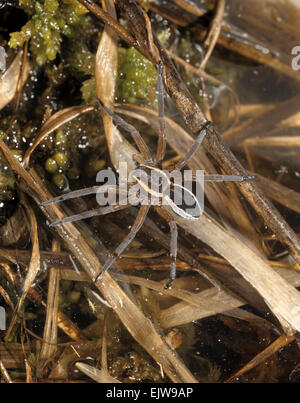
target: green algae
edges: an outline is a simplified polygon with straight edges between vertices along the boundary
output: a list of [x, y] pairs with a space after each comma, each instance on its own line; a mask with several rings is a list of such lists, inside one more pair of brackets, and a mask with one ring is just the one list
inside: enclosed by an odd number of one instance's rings
[[142, 55], [134, 48], [124, 49], [126, 48], [119, 48], [119, 71], [117, 93], [117, 98], [119, 102], [126, 102], [134, 104], [139, 104], [143, 103], [150, 106], [154, 104], [156, 99], [154, 88], [157, 78], [157, 73], [151, 62]]
[[[155, 89], [157, 77], [157, 73], [151, 62], [142, 55], [134, 48], [124, 48], [120, 47], [118, 50], [118, 61], [119, 65], [118, 72], [118, 78], [116, 92], [116, 101], [122, 103], [128, 103], [153, 107], [156, 105], [156, 98]], [[81, 88], [82, 96], [83, 99], [86, 104], [91, 104], [96, 102], [97, 97], [95, 87], [95, 79], [93, 75], [92, 77], [84, 81]], [[88, 74], [92, 74], [91, 71], [87, 71]]]
[[30, 49], [38, 65], [41, 66], [45, 64], [47, 60], [53, 61], [61, 49], [61, 45], [64, 36], [69, 37], [76, 36], [76, 32], [77, 28], [86, 25], [86, 20], [85, 16], [87, 9], [75, 0], [63, 0], [60, 2], [57, 0], [46, 0], [38, 2], [28, 1], [20, 1], [20, 5], [32, 18], [22, 27], [20, 31], [11, 33], [10, 36], [9, 46], [15, 48], [19, 46], [23, 46], [25, 42], [30, 40]]

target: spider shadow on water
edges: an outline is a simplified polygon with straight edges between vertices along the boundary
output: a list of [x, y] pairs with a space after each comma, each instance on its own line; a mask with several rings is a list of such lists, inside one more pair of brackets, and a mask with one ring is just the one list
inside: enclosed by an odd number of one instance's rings
[[[160, 61], [158, 68], [157, 88], [158, 92], [158, 118], [159, 122], [158, 143], [155, 156], [152, 155], [148, 147], [137, 129], [113, 112], [98, 99], [99, 105], [106, 113], [112, 117], [114, 124], [129, 132], [140, 153], [133, 156], [137, 169], [134, 174], [130, 183], [131, 189], [138, 184], [143, 195], [139, 199], [139, 207], [137, 215], [128, 235], [110, 255], [105, 262], [100, 272], [94, 280], [95, 284], [122, 253], [133, 240], [143, 224], [151, 206], [154, 206], [157, 213], [167, 221], [170, 229], [170, 275], [165, 287], [169, 288], [176, 277], [176, 264], [178, 231], [176, 222], [169, 209], [186, 220], [198, 220], [202, 212], [200, 203], [192, 191], [172, 180], [166, 171], [162, 169], [162, 163], [165, 155], [166, 145], [164, 110], [163, 75], [163, 67]], [[76, 221], [96, 216], [103, 215], [127, 208], [134, 203], [127, 197], [120, 200], [119, 204], [115, 204], [86, 211], [49, 224], [53, 226]], [[115, 192], [122, 196], [124, 189], [119, 185], [104, 184], [100, 186], [95, 186], [74, 191], [59, 196], [41, 204], [45, 205], [91, 194], [101, 194]], [[186, 166], [201, 144], [208, 131], [214, 130], [211, 122], [207, 120], [198, 133], [194, 142], [184, 157], [176, 163], [173, 172], [179, 172]], [[198, 180], [215, 182], [228, 181], [239, 182], [253, 179], [255, 176], [219, 175], [205, 175], [198, 176], [193, 175], [189, 178], [193, 181]], [[188, 212], [181, 198], [175, 197], [183, 194], [189, 196], [190, 201], [197, 207], [194, 213]], [[175, 201], [174, 199], [181, 200], [181, 204]]]

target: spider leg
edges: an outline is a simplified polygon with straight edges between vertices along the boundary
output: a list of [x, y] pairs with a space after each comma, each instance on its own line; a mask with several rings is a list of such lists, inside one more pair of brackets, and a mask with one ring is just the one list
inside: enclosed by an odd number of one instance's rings
[[114, 185], [105, 185], [101, 186], [94, 186], [78, 190], [73, 191], [56, 197], [50, 200], [44, 201], [46, 202], [41, 203], [41, 206], [45, 206], [50, 204], [55, 203], [61, 202], [70, 199], [85, 196], [90, 194], [94, 194], [98, 192], [104, 193], [109, 191], [110, 189], [114, 190], [118, 190], [118, 186]]
[[256, 176], [254, 175], [245, 175], [241, 176], [235, 175], [217, 175], [219, 174], [213, 175], [206, 175], [206, 173], [203, 177], [203, 181], [216, 182], [231, 181], [236, 182], [240, 182], [252, 180], [256, 178]]
[[150, 207], [150, 205], [142, 205], [139, 210], [136, 218], [133, 224], [129, 233], [118, 247], [116, 248], [112, 254], [106, 261], [102, 268], [102, 270], [97, 276], [94, 281], [96, 283], [111, 266], [115, 261], [122, 253], [130, 243], [131, 243], [142, 226], [147, 215]]
[[170, 260], [171, 258], [170, 267], [170, 277], [164, 288], [168, 290], [171, 286], [173, 282], [176, 277], [176, 268], [177, 248], [177, 243], [178, 233], [177, 226], [176, 222], [172, 220], [172, 221], [169, 222], [171, 239], [170, 242]]
[[158, 144], [156, 154], [156, 160], [158, 164], [164, 159], [166, 147], [165, 123], [164, 114], [164, 104], [163, 81], [163, 66], [161, 62], [159, 62], [158, 67], [158, 78], [157, 82], [158, 94], [158, 106], [159, 128], [159, 133]]
[[146, 160], [152, 161], [151, 155], [149, 150], [146, 144], [141, 136], [139, 132], [135, 127], [128, 123], [126, 121], [116, 114], [103, 104], [103, 103], [99, 98], [97, 99], [100, 105], [105, 111], [107, 113], [111, 116], [116, 125], [121, 127], [128, 132], [129, 132], [143, 157]]
[[204, 125], [200, 130], [194, 142], [191, 147], [186, 154], [180, 161], [176, 163], [175, 168], [175, 170], [181, 170], [189, 161], [196, 152], [198, 149], [207, 133], [207, 130], [211, 127], [211, 123], [210, 121], [206, 121]]
[[53, 222], [48, 226], [53, 227], [64, 223], [77, 221], [88, 218], [101, 215], [109, 214], [109, 213], [124, 209], [130, 206], [130, 204], [125, 204], [127, 205], [114, 205], [101, 208], [98, 208], [87, 211], [67, 217], [64, 218], [60, 220]]

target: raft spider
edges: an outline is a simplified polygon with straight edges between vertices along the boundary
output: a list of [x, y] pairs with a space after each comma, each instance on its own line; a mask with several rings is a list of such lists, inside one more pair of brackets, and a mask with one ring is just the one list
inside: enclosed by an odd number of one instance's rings
[[[167, 178], [165, 173], [162, 169], [162, 164], [165, 154], [166, 146], [163, 93], [162, 64], [159, 62], [157, 83], [158, 95], [158, 111], [159, 127], [158, 144], [155, 157], [151, 155], [151, 152], [136, 128], [128, 123], [119, 116], [114, 113], [99, 100], [100, 107], [111, 116], [115, 124], [130, 133], [140, 153], [134, 156], [134, 160], [139, 168], [142, 172], [147, 180], [135, 178], [146, 192], [147, 197], [142, 200], [136, 217], [129, 233], [121, 243], [110, 255], [105, 262], [100, 273], [94, 279], [95, 284], [133, 240], [143, 224], [150, 208], [154, 204], [144, 202], [155, 195], [159, 201], [155, 206], [156, 211], [168, 222], [170, 229], [170, 275], [165, 288], [169, 288], [176, 276], [177, 237], [178, 235], [177, 225], [173, 217], [163, 205], [166, 204], [178, 215], [189, 220], [194, 220], [199, 218], [201, 213], [196, 217], [190, 214], [186, 213], [185, 208], [180, 206], [173, 202], [171, 198], [165, 194], [163, 182], [173, 187], [173, 193], [176, 189], [187, 190], [182, 186], [176, 185]], [[98, 208], [64, 218], [49, 225], [54, 226], [67, 222], [76, 221], [94, 216], [103, 215], [129, 207], [128, 198], [125, 203]], [[67, 193], [45, 202], [42, 205], [58, 202], [77, 197], [104, 192], [108, 192], [111, 190], [119, 191], [120, 187], [116, 186], [103, 185], [101, 186], [95, 186]], [[198, 133], [194, 142], [189, 150], [183, 158], [176, 163], [175, 170], [180, 171], [189, 161], [201, 144], [208, 130], [213, 130], [211, 123], [207, 120]], [[202, 180], [215, 182], [226, 181], [234, 181], [239, 182], [253, 179], [253, 176], [222, 175], [204, 175]], [[155, 194], [152, 188], [158, 189]], [[166, 180], [161, 182], [161, 178]]]

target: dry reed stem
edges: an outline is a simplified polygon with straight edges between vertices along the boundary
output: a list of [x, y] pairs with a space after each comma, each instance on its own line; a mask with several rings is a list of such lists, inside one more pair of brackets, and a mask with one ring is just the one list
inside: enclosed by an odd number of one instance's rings
[[[214, 289], [210, 288], [197, 294], [194, 298], [196, 303], [198, 300], [199, 308], [196, 308], [190, 304], [185, 302], [180, 302], [162, 311], [160, 319], [160, 323], [163, 328], [167, 328], [192, 322], [219, 313], [223, 313], [239, 307], [245, 304], [245, 301], [230, 294], [223, 290], [216, 293]], [[288, 282], [295, 287], [300, 286], [300, 274], [292, 270], [277, 268], [273, 269]]]
[[[46, 310], [46, 318], [43, 335], [43, 342], [40, 353], [40, 359], [45, 361], [52, 357], [56, 351], [57, 337], [58, 308], [59, 302], [59, 296], [60, 270], [52, 266], [49, 270], [48, 286], [48, 290]], [[52, 242], [52, 252], [60, 252], [60, 245], [58, 241], [54, 240]]]
[[218, 40], [221, 31], [222, 21], [224, 16], [225, 6], [226, 1], [224, 0], [217, 0], [217, 6], [216, 4], [215, 14], [213, 19], [208, 33], [206, 38], [204, 42], [205, 47], [207, 47], [207, 49], [204, 57], [200, 65], [200, 68], [204, 70], [213, 51]]
[[[282, 74], [286, 75], [296, 81], [300, 80], [299, 74], [297, 74], [297, 71], [293, 70], [290, 64], [285, 63], [281, 61], [277, 54], [270, 49], [265, 53], [265, 46], [256, 39], [248, 35], [246, 41], [243, 35], [245, 33], [235, 26], [234, 27], [226, 22], [222, 24], [220, 35], [219, 34], [217, 44], [225, 48], [230, 51], [237, 53], [258, 63], [268, 66]], [[202, 26], [198, 24], [195, 28], [196, 31], [203, 34], [206, 29]]]
[[[99, 99], [112, 110], [114, 109], [115, 90], [118, 67], [118, 59], [117, 36], [113, 30], [108, 26], [106, 26], [101, 36], [96, 54], [95, 65], [95, 70], [96, 92]], [[107, 143], [112, 163], [117, 169], [120, 161], [126, 160], [129, 164], [129, 169], [134, 167], [133, 161], [128, 160], [126, 155], [134, 153], [134, 149], [128, 141], [123, 138], [119, 131], [113, 123], [111, 117], [105, 112], [101, 110], [101, 111]], [[108, 10], [108, 14], [115, 18], [116, 16], [113, 2], [110, 0], [106, 2], [106, 7]]]
[[33, 381], [32, 375], [32, 371], [28, 361], [25, 357], [24, 362], [25, 362], [26, 378], [26, 383], [32, 383]]
[[[146, 287], [159, 293], [164, 296], [171, 296], [183, 301], [175, 304], [171, 307], [163, 310], [161, 314], [160, 323], [163, 328], [167, 328], [184, 324], [220, 313], [225, 313], [235, 308], [242, 306], [246, 303], [242, 298], [236, 297], [224, 290], [217, 290], [212, 288], [196, 293], [185, 290], [176, 286], [176, 279], [173, 288], [164, 291], [163, 284], [145, 278], [129, 275], [125, 275], [114, 273], [113, 277], [115, 280]], [[286, 268], [276, 267], [276, 272], [292, 285], [297, 288], [300, 284], [300, 275], [291, 269]], [[85, 273], [77, 273], [68, 269], [61, 269], [61, 278], [74, 281], [90, 281], [88, 277]], [[217, 258], [225, 264], [225, 260]], [[119, 267], [122, 260], [118, 263]], [[165, 265], [164, 269], [169, 268]], [[214, 258], [209, 256], [207, 258]]]
[[91, 366], [85, 363], [79, 362], [75, 364], [76, 367], [92, 379], [99, 383], [121, 383], [115, 378], [110, 375], [108, 370], [107, 361], [107, 316], [105, 316], [103, 328], [102, 346], [101, 365], [101, 370]]
[[0, 294], [3, 299], [8, 306], [14, 311], [15, 309], [14, 305], [9, 295], [4, 288], [0, 285]]
[[253, 251], [228, 231], [223, 228], [215, 221], [204, 212], [199, 220], [194, 222], [188, 222], [180, 218], [176, 217], [176, 221], [181, 227], [207, 244], [226, 259], [259, 293], [264, 299], [270, 309], [278, 319], [286, 332], [290, 334], [300, 330], [300, 293], [282, 277], [272, 269], [264, 259]]
[[257, 136], [267, 136], [270, 131], [274, 129], [274, 127], [299, 111], [300, 96], [298, 95], [272, 107], [267, 106], [267, 110], [263, 108], [255, 114], [255, 116], [248, 119], [240, 125], [227, 131], [222, 134], [222, 138], [228, 145], [241, 146], [245, 139]]
[[[248, 34], [245, 40], [245, 32], [238, 27], [223, 20], [220, 34], [217, 43], [218, 45], [252, 60], [256, 63], [260, 63], [270, 67], [287, 76], [299, 81], [300, 77], [297, 71], [293, 70], [289, 63], [282, 62], [278, 56], [278, 53], [268, 48], [268, 45], [264, 46], [263, 42], [253, 37]], [[208, 28], [200, 22], [197, 22], [197, 17], [207, 14], [209, 10], [199, 6], [193, 2], [192, 8], [189, 0], [177, 0], [173, 1], [179, 6], [175, 13], [171, 6], [173, 2], [172, 0], [166, 1], [158, 0], [149, 4], [150, 9], [177, 25], [185, 27], [191, 24], [191, 29], [204, 36]], [[291, 24], [285, 24], [286, 31], [291, 31]], [[255, 16], [255, 27], [257, 27], [258, 20]], [[261, 23], [265, 25], [265, 20]], [[274, 25], [273, 20], [271, 25]], [[284, 25], [281, 23], [281, 27]]]
[[275, 325], [268, 320], [267, 320], [242, 308], [235, 308], [235, 309], [228, 311], [222, 313], [222, 315], [229, 316], [233, 318], [248, 322], [250, 324], [260, 328], [260, 329], [264, 329], [268, 331], [269, 332], [278, 334], [278, 329], [274, 326]]
[[23, 165], [28, 168], [29, 162], [31, 155], [36, 148], [43, 140], [47, 136], [68, 122], [81, 115], [81, 114], [89, 112], [96, 108], [93, 106], [79, 105], [81, 106], [74, 106], [63, 109], [57, 112], [48, 119], [40, 129], [35, 140], [34, 140], [32, 145], [26, 150], [23, 161]]
[[295, 336], [291, 336], [289, 337], [284, 334], [279, 337], [272, 343], [266, 348], [258, 354], [242, 368], [229, 378], [226, 382], [227, 383], [233, 382], [239, 378], [239, 377], [255, 367], [256, 366], [262, 363], [268, 359], [268, 358], [274, 354], [280, 349], [286, 346], [290, 343], [295, 340]]
[[270, 199], [275, 201], [295, 212], [300, 213], [300, 193], [293, 190], [275, 181], [260, 175], [256, 174], [258, 186], [262, 188], [264, 192]]
[[24, 282], [22, 285], [22, 294], [19, 300], [15, 311], [5, 335], [5, 340], [8, 340], [13, 329], [16, 323], [25, 299], [29, 290], [34, 282], [40, 267], [39, 241], [38, 236], [38, 229], [36, 217], [34, 212], [32, 208], [28, 202], [25, 195], [22, 192], [20, 195], [21, 198], [20, 202], [24, 207], [29, 219], [30, 225], [31, 238], [32, 248], [32, 252], [28, 268]]
[[29, 64], [30, 63], [26, 62], [24, 67], [23, 60], [23, 51], [24, 50], [20, 49], [13, 61], [9, 67], [5, 72], [1, 78], [0, 83], [0, 110], [4, 108], [15, 96], [17, 91], [20, 91], [27, 79], [29, 74]]
[[23, 86], [27, 80], [29, 74], [30, 68], [30, 64], [28, 54], [28, 41], [26, 41], [23, 47], [23, 53], [22, 57], [21, 68], [18, 80], [17, 88], [16, 89], [16, 93], [14, 97], [14, 109], [15, 113], [16, 113], [19, 107], [22, 91]]
[[201, 16], [205, 13], [203, 9], [204, 8], [200, 8], [197, 3], [194, 2], [189, 0], [174, 0], [174, 4], [175, 3], [182, 8], [192, 14], [197, 16]]
[[83, 362], [77, 362], [75, 365], [78, 369], [86, 375], [88, 376], [95, 381], [99, 383], [121, 383], [117, 379], [111, 376], [106, 372], [105, 373], [102, 369], [100, 370], [95, 367], [94, 367]]
[[[118, 266], [123, 272], [132, 268], [133, 259], [135, 259], [135, 264], [137, 269], [162, 270], [168, 270], [169, 266], [169, 258], [165, 256], [160, 257], [161, 253], [160, 251], [158, 256], [153, 255], [151, 252], [148, 254], [143, 252], [142, 256], [134, 256], [131, 254], [126, 254], [122, 255], [122, 259], [118, 262]], [[54, 266], [60, 268], [63, 278], [65, 279], [70, 276], [70, 279], [74, 277], [74, 281], [78, 278], [86, 278], [84, 271], [78, 275], [74, 270], [74, 267], [70, 259], [70, 253], [66, 252], [59, 252], [55, 255], [48, 251], [40, 250], [40, 257], [41, 265], [45, 264], [48, 266]], [[19, 263], [21, 265], [27, 265], [30, 259], [30, 252], [25, 250], [9, 249], [0, 248], [0, 264], [5, 265], [7, 261], [9, 261], [15, 264]], [[178, 270], [185, 271], [190, 270], [194, 267], [184, 261], [178, 260]], [[79, 281], [87, 281], [85, 280], [76, 280]], [[163, 254], [167, 253], [165, 250]], [[159, 256], [159, 259], [155, 258]], [[1, 262], [2, 258], [4, 262]]]
[[272, 150], [272, 148], [289, 148], [294, 149], [300, 147], [300, 136], [278, 136], [274, 137], [270, 136], [265, 138], [249, 138], [245, 139], [242, 143], [245, 155], [247, 159], [248, 164], [250, 172], [255, 172], [254, 164], [250, 152], [250, 148], [253, 147], [260, 149], [263, 148], [263, 151], [268, 150]]
[[33, 345], [33, 342], [22, 345], [19, 343], [9, 342], [11, 343], [2, 343], [0, 346], [0, 355], [2, 362], [4, 365], [6, 369], [16, 368], [20, 368], [24, 366], [24, 351], [29, 354], [32, 349]]
[[0, 358], [0, 371], [2, 376], [5, 381], [5, 382], [9, 383], [13, 383], [12, 379], [10, 377], [9, 373], [8, 373], [6, 368], [2, 360]]
[[252, 146], [259, 147], [282, 147], [286, 148], [295, 147], [300, 147], [300, 136], [275, 136], [277, 137], [255, 138], [250, 138], [246, 139], [243, 143], [244, 144], [248, 147]]
[[[83, 342], [87, 341], [87, 339], [76, 325], [62, 312], [58, 310], [57, 315], [57, 322], [58, 326], [61, 330], [73, 340], [79, 342]], [[23, 264], [27, 265], [30, 259], [29, 252], [25, 251], [19, 251], [19, 253], [15, 254], [14, 251], [10, 251], [6, 250], [6, 252], [2, 250], [2, 252], [6, 258], [8, 258], [12, 263], [17, 264], [21, 263], [22, 265], [22, 260], [19, 260], [19, 255], [22, 255], [24, 260], [24, 252], [26, 252], [27, 258], [25, 262], [23, 260]], [[34, 288], [30, 288], [28, 292], [28, 298], [33, 302], [40, 307], [45, 310], [46, 304], [43, 299], [41, 294]], [[8, 265], [3, 266], [2, 263], [2, 269], [9, 280], [12, 284], [17, 285], [17, 278], [14, 272], [11, 271]]]

